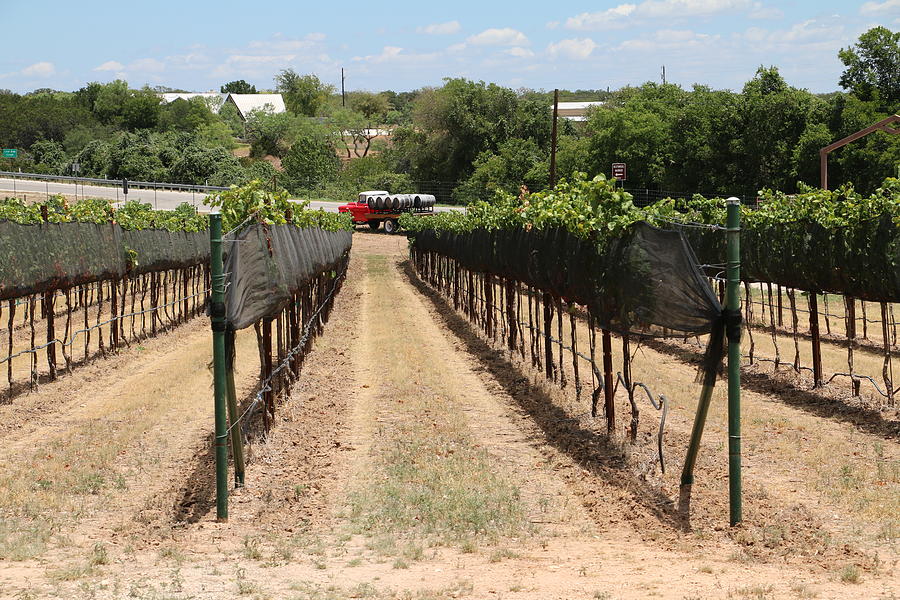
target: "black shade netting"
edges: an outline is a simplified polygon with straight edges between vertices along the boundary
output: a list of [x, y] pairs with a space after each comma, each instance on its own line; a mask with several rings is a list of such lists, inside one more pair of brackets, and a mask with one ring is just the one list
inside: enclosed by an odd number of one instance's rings
[[[800, 220], [764, 228], [750, 228], [741, 230], [741, 280], [748, 282], [768, 282], [806, 291], [836, 293], [874, 302], [900, 302], [900, 231], [888, 214], [872, 220], [867, 226], [829, 229], [814, 222]], [[723, 237], [709, 230], [686, 228], [684, 233], [702, 264], [723, 264], [725, 260], [725, 242]]]
[[122, 231], [123, 242], [127, 250], [133, 250], [135, 262], [130, 269], [130, 273], [138, 274], [167, 269], [187, 267], [208, 262], [210, 256], [209, 235], [208, 231], [196, 232], [172, 232], [162, 229], [146, 229]]
[[672, 333], [697, 334], [709, 333], [721, 314], [721, 305], [699, 267], [690, 247], [680, 232], [657, 229], [645, 223], [639, 223], [629, 229], [623, 236], [605, 245], [575, 236], [563, 229], [526, 229], [480, 230], [460, 234], [427, 230], [416, 234], [414, 244], [417, 249], [435, 252], [455, 259], [465, 268], [517, 280], [557, 297], [589, 307], [601, 327], [624, 334], [645, 335], [664, 335], [664, 329]]
[[101, 280], [119, 278], [125, 273], [126, 265], [122, 241], [122, 231], [119, 225], [86, 223], [45, 223], [24, 225], [3, 220], [0, 224], [0, 299], [7, 299], [69, 287]]
[[224, 241], [226, 285], [225, 293], [226, 315], [229, 327], [236, 330], [247, 327], [265, 317], [275, 315], [301, 286], [323, 272], [334, 268], [351, 247], [353, 235], [348, 231], [326, 231], [316, 228], [302, 228], [292, 225], [275, 225], [253, 224], [225, 237]]
[[[428, 230], [416, 233], [413, 245], [417, 250], [434, 252], [454, 259], [464, 268], [520, 281], [550, 295], [588, 307], [600, 327], [626, 335], [649, 336], [712, 334], [702, 369], [706, 383], [713, 379], [723, 356], [725, 321], [722, 307], [700, 267], [692, 249], [680, 231], [659, 229], [645, 223], [637, 223], [618, 238], [606, 244], [574, 236], [563, 228], [482, 230], [462, 233]], [[723, 232], [715, 232], [724, 239]]]

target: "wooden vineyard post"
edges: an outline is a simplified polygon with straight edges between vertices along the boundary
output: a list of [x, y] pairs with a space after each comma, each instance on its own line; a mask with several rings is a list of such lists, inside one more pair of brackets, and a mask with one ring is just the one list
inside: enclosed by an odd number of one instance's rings
[[[50, 377], [51, 381], [57, 379], [56, 358], [56, 345], [53, 341], [55, 338], [54, 292], [50, 291], [44, 293], [42, 299], [43, 309], [47, 322], [46, 341], [48, 345], [46, 349]], [[45, 223], [49, 221], [48, 204], [42, 204], [40, 208], [42, 219]], [[10, 335], [13, 335], [11, 330]]]
[[[264, 380], [270, 377], [273, 369], [272, 358], [272, 318], [264, 318], [262, 329], [263, 363], [263, 376]], [[274, 416], [274, 401], [271, 383], [265, 386], [263, 398], [264, 402], [264, 412], [263, 410], [265, 432], [268, 432], [271, 425], [271, 417]]]
[[849, 296], [845, 296], [846, 308], [846, 331], [848, 354], [848, 368], [851, 379], [852, 396], [859, 396], [860, 388], [860, 383], [857, 379], [853, 377], [854, 367], [854, 348], [856, 341], [856, 312], [855, 299]]
[[112, 279], [110, 283], [111, 297], [111, 341], [112, 350], [116, 350], [119, 346], [119, 323], [118, 310], [119, 306], [118, 299], [118, 279]]
[[552, 328], [552, 298], [549, 293], [544, 293], [542, 298], [544, 322], [545, 364], [545, 374], [548, 381], [553, 380], [553, 356], [551, 336]]
[[809, 318], [812, 349], [812, 356], [814, 380], [814, 387], [819, 387], [822, 383], [823, 378], [822, 369], [821, 347], [817, 295], [813, 290], [808, 293]]
[[517, 345], [517, 333], [518, 327], [516, 315], [516, 287], [513, 279], [505, 279], [506, 299], [506, 308], [508, 327], [508, 348], [511, 352], [515, 352]]
[[242, 430], [238, 425], [238, 413], [235, 382], [234, 377], [235, 343], [235, 331], [229, 327], [225, 332], [226, 354], [226, 380], [228, 418], [230, 429], [232, 452], [235, 468], [235, 487], [243, 487], [245, 478], [245, 471]]
[[224, 299], [225, 287], [225, 279], [222, 254], [222, 222], [220, 213], [209, 214], [210, 226], [210, 264], [212, 285], [210, 303], [210, 311], [213, 340], [214, 407], [215, 419], [216, 495], [217, 520], [223, 522], [228, 520], [227, 445], [226, 406], [227, 384], [226, 380], [227, 362], [225, 342], [226, 324], [226, 315]]
[[613, 365], [612, 356], [611, 335], [609, 330], [604, 328], [602, 334], [603, 369], [605, 401], [605, 413], [607, 420], [607, 431], [610, 435], [614, 433], [616, 428], [615, 417], [615, 387], [613, 383]]

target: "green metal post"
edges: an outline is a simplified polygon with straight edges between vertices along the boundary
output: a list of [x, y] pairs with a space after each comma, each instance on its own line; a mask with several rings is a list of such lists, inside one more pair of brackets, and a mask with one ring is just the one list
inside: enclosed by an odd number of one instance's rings
[[[729, 492], [730, 522], [732, 526], [742, 522], [741, 475], [741, 433], [740, 410], [740, 363], [741, 355], [739, 335], [728, 337], [728, 432], [729, 464]], [[740, 310], [740, 201], [733, 197], [727, 200], [727, 229], [726, 233], [727, 251], [727, 270], [726, 309], [732, 314], [738, 314]]]
[[220, 214], [210, 214], [211, 292], [210, 314], [213, 337], [213, 361], [215, 429], [216, 481], [216, 494], [217, 520], [223, 522], [228, 520], [228, 484], [226, 406], [227, 384], [226, 379], [226, 353], [225, 342], [226, 326], [224, 297], [225, 281], [222, 252], [222, 222]]
[[705, 377], [692, 430], [690, 441], [683, 468], [681, 479], [681, 486], [684, 487], [692, 485], [694, 481], [693, 473], [697, 455], [708, 412], [715, 383], [715, 374], [711, 376]]

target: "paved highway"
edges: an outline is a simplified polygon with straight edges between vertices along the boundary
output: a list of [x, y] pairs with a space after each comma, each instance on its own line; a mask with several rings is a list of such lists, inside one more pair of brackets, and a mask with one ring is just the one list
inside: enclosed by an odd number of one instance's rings
[[[70, 196], [107, 198], [117, 202], [125, 201], [125, 197], [120, 187], [115, 187], [84, 185], [68, 182], [63, 183], [50, 181], [0, 178], [0, 193], [58, 194], [65, 194]], [[139, 200], [153, 205], [155, 209], [170, 210], [183, 202], [191, 203], [203, 212], [209, 209], [202, 204], [205, 194], [197, 192], [174, 191], [149, 189], [141, 189], [130, 187], [127, 200]], [[342, 203], [323, 201], [311, 201], [310, 206], [314, 209], [321, 208], [330, 212], [337, 212], [337, 207]], [[450, 210], [465, 210], [460, 207], [436, 207], [436, 211], [440, 212]]]

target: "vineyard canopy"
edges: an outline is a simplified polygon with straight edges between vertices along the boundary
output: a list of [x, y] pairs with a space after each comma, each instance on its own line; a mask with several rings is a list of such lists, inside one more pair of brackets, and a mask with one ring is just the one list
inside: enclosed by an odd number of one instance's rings
[[315, 227], [303, 228], [293, 225], [271, 225], [255, 223], [227, 236], [224, 241], [226, 284], [225, 294], [226, 316], [229, 326], [235, 330], [247, 327], [265, 317], [275, 315], [301, 286], [325, 270], [334, 269], [341, 258], [349, 251], [352, 241], [352, 233], [346, 230], [330, 231]]
[[722, 308], [700, 268], [689, 245], [679, 231], [668, 231], [640, 222], [632, 225], [620, 236], [601, 244], [588, 238], [578, 237], [559, 227], [543, 229], [505, 228], [492, 230], [478, 229], [468, 232], [455, 232], [424, 229], [415, 234], [414, 249], [454, 258], [464, 268], [517, 280], [550, 294], [588, 307], [600, 326], [623, 334], [662, 335], [666, 330], [698, 335], [711, 332], [720, 318]]
[[118, 224], [72, 222], [23, 224], [0, 220], [0, 300], [60, 289], [97, 281], [122, 278], [126, 273], [141, 273], [156, 269], [185, 267], [207, 262], [209, 258], [208, 234], [204, 232], [177, 232], [153, 229], [125, 231]]

